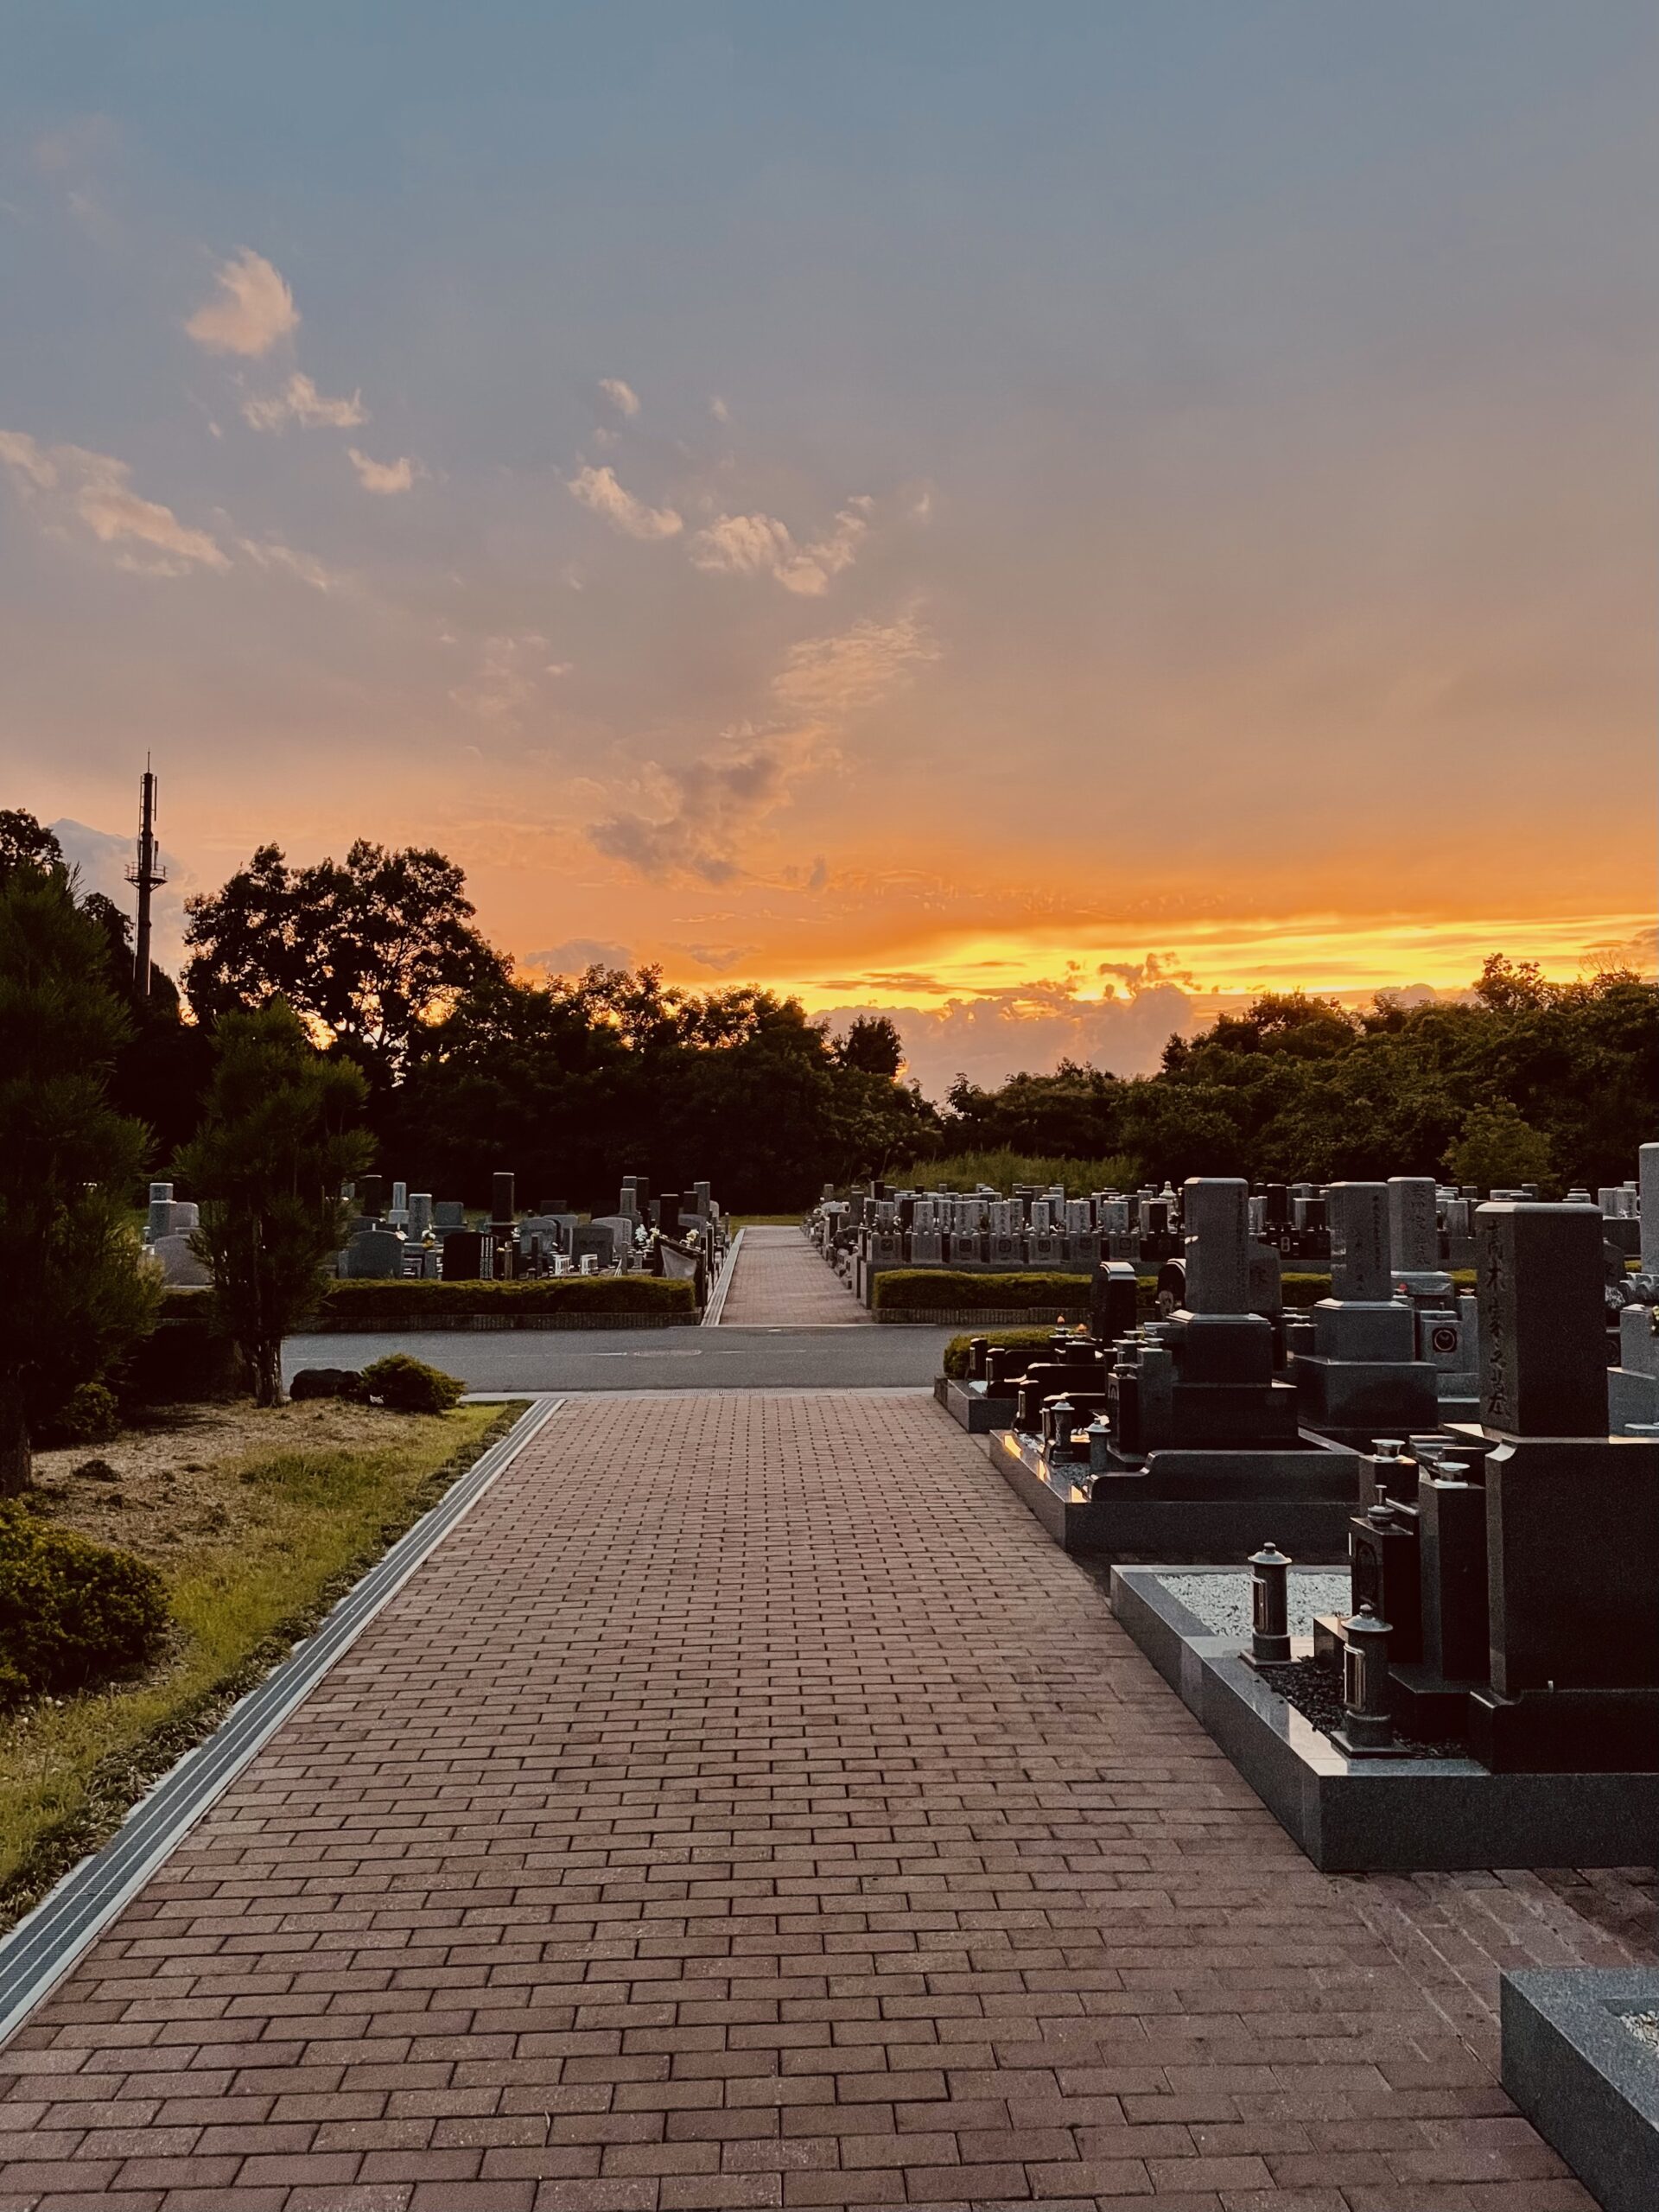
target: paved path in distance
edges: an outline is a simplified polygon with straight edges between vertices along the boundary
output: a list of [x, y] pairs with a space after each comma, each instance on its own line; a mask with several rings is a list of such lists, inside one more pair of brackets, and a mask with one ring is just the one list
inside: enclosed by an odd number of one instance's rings
[[798, 1227], [773, 1224], [746, 1229], [721, 1317], [721, 1326], [792, 1326], [872, 1324], [872, 1317], [846, 1287]]
[[[1051, 1544], [971, 1444], [923, 1394], [590, 1396], [558, 1414], [188, 1837], [0, 2059], [1, 2212], [683, 2212], [741, 2206], [1111, 2206], [1154, 2212], [1592, 2212], [1590, 2200], [1508, 2105], [1490, 2069], [1357, 1909], [1360, 1886], [1315, 1872], [1113, 1620], [1096, 1585]], [[1535, 1957], [1525, 1898], [1504, 1894], [1516, 1958]]]

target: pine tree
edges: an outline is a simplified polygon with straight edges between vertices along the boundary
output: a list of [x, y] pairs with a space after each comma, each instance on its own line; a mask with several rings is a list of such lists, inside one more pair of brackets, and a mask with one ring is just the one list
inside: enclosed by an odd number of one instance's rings
[[61, 863], [23, 855], [0, 882], [0, 1495], [15, 1495], [29, 1487], [32, 1440], [79, 1383], [101, 1378], [156, 1322], [159, 1287], [142, 1262], [130, 1210], [149, 1138], [143, 1124], [115, 1110], [106, 1094], [111, 1066], [128, 1033], [126, 1015], [110, 984], [104, 935], [75, 906], [70, 878]]
[[317, 1052], [291, 1007], [276, 998], [254, 1012], [226, 1014], [218, 1025], [216, 1064], [198, 1135], [177, 1154], [175, 1172], [201, 1207], [194, 1247], [212, 1272], [219, 1323], [237, 1347], [257, 1402], [264, 1407], [281, 1402], [281, 1344], [316, 1307], [323, 1267], [343, 1237], [342, 1183], [366, 1168], [372, 1150], [369, 1136], [350, 1126], [366, 1098], [365, 1079], [352, 1063]]

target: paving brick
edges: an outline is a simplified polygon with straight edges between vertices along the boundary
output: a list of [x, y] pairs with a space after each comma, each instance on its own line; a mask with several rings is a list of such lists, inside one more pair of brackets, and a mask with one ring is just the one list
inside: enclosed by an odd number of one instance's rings
[[[1312, 1869], [1114, 1623], [1095, 1582], [1053, 1548], [985, 1462], [922, 1394], [711, 1394], [586, 1398], [563, 1411], [275, 1736], [0, 2059], [0, 2212], [717, 2212], [725, 2206], [1142, 2205], [1147, 2212], [1593, 2212], [1496, 2085], [1491, 2005], [1503, 1960], [1638, 1956], [1656, 1921], [1642, 1873], [1327, 1878]], [[791, 1230], [747, 1243], [733, 1308], [851, 1303]]]

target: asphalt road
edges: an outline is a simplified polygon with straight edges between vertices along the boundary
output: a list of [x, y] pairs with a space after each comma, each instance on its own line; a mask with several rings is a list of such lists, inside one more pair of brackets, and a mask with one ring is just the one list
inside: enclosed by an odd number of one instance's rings
[[302, 1366], [359, 1367], [398, 1349], [462, 1378], [473, 1389], [546, 1391], [887, 1388], [931, 1385], [954, 1329], [904, 1325], [810, 1328], [676, 1328], [658, 1331], [385, 1332], [294, 1337], [283, 1346], [284, 1380]]

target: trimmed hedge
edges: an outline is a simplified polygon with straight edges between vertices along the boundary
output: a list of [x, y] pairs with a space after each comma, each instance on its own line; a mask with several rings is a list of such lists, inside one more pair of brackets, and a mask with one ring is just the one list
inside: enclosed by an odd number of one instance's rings
[[903, 1269], [886, 1270], [874, 1279], [873, 1305], [912, 1312], [1069, 1307], [1076, 1306], [1080, 1318], [1087, 1318], [1090, 1278], [1077, 1274], [1028, 1271], [1014, 1274], [979, 1274], [946, 1269]]
[[968, 1373], [969, 1347], [976, 1335], [984, 1335], [988, 1346], [1023, 1350], [1041, 1350], [1048, 1345], [1054, 1332], [1049, 1328], [1006, 1328], [963, 1333], [952, 1338], [944, 1349], [942, 1370], [947, 1377], [960, 1380]]
[[0, 1709], [43, 1692], [78, 1690], [130, 1670], [155, 1656], [165, 1635], [169, 1618], [164, 1583], [156, 1571], [134, 1555], [45, 1525], [20, 1503], [0, 1505]]
[[449, 1281], [419, 1279], [337, 1281], [327, 1283], [318, 1312], [327, 1319], [375, 1318], [404, 1320], [416, 1327], [423, 1316], [443, 1314], [674, 1313], [696, 1312], [695, 1283], [643, 1276], [580, 1276], [518, 1281]]

